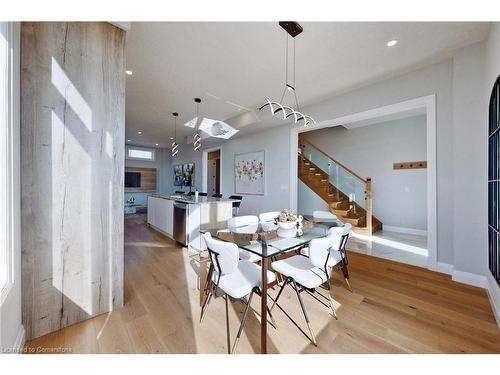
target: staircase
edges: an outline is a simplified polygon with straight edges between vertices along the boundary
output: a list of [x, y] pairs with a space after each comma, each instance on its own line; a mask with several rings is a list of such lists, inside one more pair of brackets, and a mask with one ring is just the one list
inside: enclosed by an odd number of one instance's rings
[[[308, 141], [301, 139], [299, 140], [301, 151], [298, 156], [298, 169], [299, 179], [324, 200], [329, 205], [330, 211], [336, 215], [341, 221], [352, 224], [354, 232], [370, 235], [382, 229], [382, 222], [372, 215], [371, 218], [371, 231], [369, 224], [370, 218], [367, 214], [367, 211], [371, 211], [371, 180], [362, 178], [340, 163], [335, 160]], [[331, 181], [336, 181], [340, 187], [335, 186]]]

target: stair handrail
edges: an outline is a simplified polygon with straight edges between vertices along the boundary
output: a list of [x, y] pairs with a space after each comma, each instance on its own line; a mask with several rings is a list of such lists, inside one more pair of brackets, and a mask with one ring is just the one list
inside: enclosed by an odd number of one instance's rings
[[304, 154], [304, 144], [307, 144], [315, 149], [324, 155], [350, 174], [354, 176], [360, 180], [365, 183], [365, 195], [366, 205], [365, 209], [366, 213], [366, 221], [368, 233], [369, 237], [373, 234], [372, 229], [373, 202], [372, 189], [372, 182], [370, 177], [364, 178], [359, 175], [332, 157], [327, 153], [320, 148], [304, 138], [300, 137], [299, 140], [301, 149], [302, 157], [306, 158]]
[[368, 179], [370, 178], [364, 178], [359, 175], [338, 161], [332, 157], [320, 148], [309, 141], [301, 138], [299, 142], [307, 144], [309, 145], [317, 150], [328, 158], [330, 159], [350, 174], [354, 176], [365, 183], [366, 184]]

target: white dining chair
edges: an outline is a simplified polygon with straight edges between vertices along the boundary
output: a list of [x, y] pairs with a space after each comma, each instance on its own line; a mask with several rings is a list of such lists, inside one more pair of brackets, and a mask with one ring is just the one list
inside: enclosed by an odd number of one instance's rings
[[337, 216], [332, 213], [328, 211], [322, 211], [316, 210], [318, 211], [313, 211], [313, 218], [316, 219], [337, 219]]
[[259, 221], [258, 217], [254, 215], [249, 215], [245, 216], [237, 216], [229, 218], [227, 222], [227, 226], [230, 228], [236, 228], [254, 225], [258, 225]]
[[[205, 232], [204, 236], [213, 270], [208, 291], [209, 294], [202, 307], [200, 317], [200, 323], [204, 315], [212, 297], [217, 297], [216, 293], [220, 289], [224, 294], [226, 309], [226, 324], [228, 348], [228, 353], [234, 353], [238, 344], [243, 329], [248, 315], [252, 299], [254, 293], [261, 296], [260, 283], [261, 285], [261, 267], [255, 264], [244, 260], [239, 260], [238, 246], [234, 243], [222, 241], [213, 238], [209, 232]], [[229, 318], [228, 311], [228, 297], [239, 300], [245, 304], [245, 308], [243, 314], [238, 332], [232, 348], [229, 347], [230, 343]], [[267, 277], [269, 285], [275, 281], [275, 274], [267, 270]], [[273, 325], [276, 327], [269, 307], [268, 312]]]
[[[233, 217], [228, 219], [227, 225], [229, 230], [234, 233], [247, 234], [252, 234], [257, 233], [259, 224], [259, 218], [254, 215], [248, 215], [246, 216], [239, 216]], [[254, 263], [262, 259], [257, 255], [245, 250], [241, 249], [239, 250], [240, 258]]]
[[275, 211], [273, 211], [271, 212], [260, 213], [259, 216], [259, 221], [262, 222], [274, 222], [274, 219], [278, 217], [280, 213], [281, 212]]
[[268, 231], [277, 230], [278, 226], [275, 222], [275, 218], [279, 217], [280, 212], [276, 211], [272, 211], [274, 212], [267, 212], [259, 214], [259, 222], [263, 231]]
[[[310, 334], [309, 338], [314, 345], [317, 345], [315, 336], [310, 323], [303, 301], [300, 294], [305, 291], [330, 309], [333, 316], [337, 319], [336, 312], [330, 294], [330, 280], [331, 268], [328, 261], [330, 254], [330, 250], [332, 239], [328, 237], [325, 237], [311, 240], [309, 244], [309, 257], [301, 254], [271, 263], [272, 269], [285, 276], [285, 280], [282, 284], [277, 296], [271, 308], [271, 312], [277, 303], [286, 285], [290, 284], [296, 293], [298, 300]], [[328, 291], [328, 297], [320, 293], [315, 289], [326, 284]], [[313, 294], [317, 292], [322, 297], [328, 301], [328, 304], [324, 303]], [[277, 306], [284, 311], [280, 305]]]
[[329, 260], [329, 267], [333, 268], [334, 267], [339, 266], [342, 271], [344, 279], [349, 290], [352, 292], [352, 288], [349, 281], [348, 262], [346, 247], [352, 227], [351, 223], [347, 223], [342, 227], [333, 227], [329, 229], [327, 237], [331, 238], [331, 246]]

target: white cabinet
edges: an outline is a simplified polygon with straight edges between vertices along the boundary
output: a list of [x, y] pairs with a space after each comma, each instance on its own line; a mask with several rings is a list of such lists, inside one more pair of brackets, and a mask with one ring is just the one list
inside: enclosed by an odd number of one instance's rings
[[173, 201], [169, 199], [159, 198], [160, 197], [149, 196], [148, 201], [147, 220], [148, 224], [152, 226], [168, 236], [172, 238], [173, 232]]

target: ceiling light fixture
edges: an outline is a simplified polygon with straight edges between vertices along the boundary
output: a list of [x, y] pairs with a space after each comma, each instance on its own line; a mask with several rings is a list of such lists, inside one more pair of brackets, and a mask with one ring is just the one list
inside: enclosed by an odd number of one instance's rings
[[[171, 153], [172, 157], [174, 157], [178, 155], [178, 145], [176, 142], [176, 121], [178, 114], [179, 113], [175, 112], [171, 114], [174, 116], [174, 136], [173, 140], [174, 140], [171, 145]], [[172, 140], [172, 137], [171, 138]]]
[[129, 140], [128, 138], [127, 142], [131, 142], [130, 138]]
[[[303, 31], [302, 27], [296, 21], [280, 21], [279, 25], [287, 32], [286, 37], [286, 57], [285, 80], [285, 87], [282, 94], [280, 102], [271, 101], [266, 97], [266, 103], [259, 108], [260, 111], [268, 105], [273, 116], [278, 116], [285, 120], [292, 116], [292, 120], [296, 123], [302, 121], [302, 125], [306, 126], [311, 123], [317, 123], [311, 116], [301, 113], [296, 92], [295, 83], [295, 37]], [[288, 53], [288, 38], [289, 34], [293, 39], [293, 85], [288, 83], [288, 61], [289, 60]], [[293, 91], [296, 108], [297, 110], [282, 104], [286, 94], [288, 91]]]
[[196, 110], [195, 127], [195, 131], [196, 131], [193, 138], [193, 147], [195, 151], [200, 151], [201, 147], [201, 137], [198, 130], [199, 116], [199, 103], [201, 103], [201, 99], [199, 98], [195, 98], [194, 100], [196, 104]]
[[132, 70], [126, 70], [125, 73], [130, 76], [134, 73], [133, 72]]
[[159, 146], [158, 142], [157, 144], [156, 142], [155, 146]]
[[142, 135], [142, 131], [138, 131], [138, 133], [137, 131], [138, 135]]
[[398, 42], [398, 41], [394, 39], [395, 40], [392, 40], [388, 41], [386, 45], [387, 47], [391, 47], [395, 46]]

